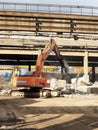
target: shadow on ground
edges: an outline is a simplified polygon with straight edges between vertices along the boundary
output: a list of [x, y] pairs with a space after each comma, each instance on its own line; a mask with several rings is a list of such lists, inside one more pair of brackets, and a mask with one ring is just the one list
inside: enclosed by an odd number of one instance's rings
[[[26, 105], [38, 103], [39, 101], [35, 99], [15, 98], [17, 99], [1, 99], [0, 102], [0, 106], [3, 106], [4, 110], [5, 109], [7, 116], [8, 119], [4, 121], [1, 118], [2, 118], [0, 114], [0, 125], [2, 129], [3, 124], [9, 127], [14, 126], [13, 128], [15, 129], [24, 130], [61, 130], [93, 130], [98, 129], [98, 106], [59, 106], [25, 106]], [[72, 118], [75, 116], [77, 118]], [[48, 100], [47, 98], [47, 102], [48, 104]], [[23, 106], [24, 105], [24, 107], [20, 107]], [[19, 117], [21, 116], [22, 118]], [[25, 99], [25, 103], [24, 101]], [[30, 114], [30, 118], [29, 116]], [[26, 119], [27, 117], [27, 121]], [[23, 118], [24, 117], [26, 118]]]

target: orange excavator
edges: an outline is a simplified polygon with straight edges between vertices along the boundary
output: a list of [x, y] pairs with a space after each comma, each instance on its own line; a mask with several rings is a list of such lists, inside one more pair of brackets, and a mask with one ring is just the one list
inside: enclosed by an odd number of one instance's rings
[[45, 61], [49, 55], [52, 51], [56, 54], [57, 57], [60, 62], [62, 69], [62, 78], [66, 75], [65, 79], [68, 75], [69, 77], [68, 70], [68, 65], [65, 60], [64, 60], [62, 55], [61, 55], [57, 45], [56, 44], [55, 40], [53, 38], [52, 40], [51, 38], [50, 43], [47, 44], [40, 55], [38, 57], [36, 62], [36, 66], [35, 71], [30, 71], [28, 72], [24, 75], [17, 77], [17, 87], [22, 87], [27, 88], [27, 87], [31, 88], [36, 89], [48, 88], [49, 90], [50, 84], [47, 80], [45, 76], [45, 73], [41, 70], [43, 70], [43, 66]]

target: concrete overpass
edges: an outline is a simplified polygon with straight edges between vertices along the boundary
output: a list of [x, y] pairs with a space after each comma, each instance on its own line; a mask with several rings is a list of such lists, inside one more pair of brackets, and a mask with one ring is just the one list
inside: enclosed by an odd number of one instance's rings
[[[55, 36], [64, 37], [68, 37], [68, 38], [74, 35], [76, 35], [81, 38], [82, 37], [86, 35], [82, 35], [85, 34], [86, 34], [87, 37], [87, 34], [98, 34], [98, 17], [96, 16], [79, 15], [71, 14], [56, 14], [44, 13], [28, 12], [24, 12], [6, 11], [0, 11], [0, 30], [9, 31], [28, 31], [35, 32], [35, 35], [48, 36], [51, 34], [51, 35]], [[68, 35], [69, 34], [71, 35]]]
[[16, 3], [12, 3], [0, 2], [0, 30], [9, 31], [24, 31], [35, 32], [35, 35], [47, 36], [52, 35], [52, 36], [67, 37], [72, 37], [76, 35], [80, 38], [91, 38], [91, 35], [86, 35], [88, 34], [92, 34], [97, 35], [98, 33], [98, 16], [97, 18], [98, 13], [98, 9], [97, 7], [85, 6], [80, 6], [58, 5], [40, 4], [34, 4]]
[[[88, 66], [92, 67], [93, 73], [94, 74], [95, 73], [95, 69], [98, 65], [98, 56], [97, 52], [98, 46], [98, 23], [97, 25], [98, 20], [98, 16], [92, 15], [68, 14], [55, 13], [35, 12], [31, 12], [11, 10], [1, 10], [0, 13], [0, 64], [9, 65], [34, 65], [36, 61], [38, 50], [42, 49], [47, 42], [48, 44], [50, 37], [51, 37], [55, 39], [61, 53], [66, 59], [66, 60], [70, 66], [84, 66], [84, 73], [86, 78], [87, 78], [88, 72]], [[53, 55], [55, 54], [51, 54], [47, 60], [45, 64], [52, 65], [57, 64], [55, 65], [60, 65], [58, 64], [56, 56]], [[51, 60], [51, 64], [49, 64], [50, 62]], [[3, 9], [5, 9], [4, 6]]]

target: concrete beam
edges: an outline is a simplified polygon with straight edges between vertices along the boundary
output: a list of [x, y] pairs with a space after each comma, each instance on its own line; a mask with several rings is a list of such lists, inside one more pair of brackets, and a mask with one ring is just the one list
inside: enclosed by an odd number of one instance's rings
[[[20, 46], [25, 47], [23, 46], [28, 45], [29, 48], [29, 46], [31, 47], [38, 46], [42, 46], [40, 45], [44, 46], [48, 43], [49, 43], [51, 38], [49, 37], [44, 37], [28, 36], [24, 36], [12, 35], [8, 36], [10, 35], [1, 37], [0, 35], [0, 45], [7, 45]], [[62, 47], [71, 47], [69, 48], [74, 47], [78, 47], [91, 48], [89, 47], [96, 49], [98, 48], [98, 40], [78, 40], [76, 41], [73, 39], [57, 38], [54, 37], [53, 39], [55, 40], [57, 45], [61, 48]]]
[[8, 55], [6, 54], [17, 55], [25, 55], [23, 56], [28, 55], [37, 55], [39, 53], [37, 51], [27, 50], [12, 50], [14, 49], [10, 50], [4, 49], [6, 50], [0, 50], [0, 54], [4, 54]]
[[[29, 31], [37, 33], [42, 32], [47, 32], [64, 33], [70, 33], [68, 34], [75, 32], [73, 33], [86, 34], [98, 34], [98, 23], [97, 25], [98, 17], [96, 16], [79, 15], [69, 14], [60, 14], [44, 13], [28, 12], [24, 12], [6, 11], [0, 11], [0, 30], [4, 30], [17, 31]], [[73, 31], [71, 31], [71, 20], [76, 26], [73, 27]], [[36, 18], [40, 24], [39, 24], [37, 28], [36, 22]]]
[[[16, 55], [14, 54], [19, 55], [38, 55], [38, 49], [37, 51], [31, 50], [25, 50], [11, 49], [12, 50], [5, 49], [1, 50], [3, 49], [0, 49], [0, 54], [9, 54]], [[61, 51], [61, 54], [64, 56], [79, 56], [77, 57], [81, 56], [81, 57], [85, 56], [85, 52], [76, 52], [72, 51], [74, 52], [70, 51], [66, 52]], [[98, 57], [98, 53], [89, 52], [88, 55], [90, 57]], [[52, 55], [56, 55], [53, 53], [49, 54]]]

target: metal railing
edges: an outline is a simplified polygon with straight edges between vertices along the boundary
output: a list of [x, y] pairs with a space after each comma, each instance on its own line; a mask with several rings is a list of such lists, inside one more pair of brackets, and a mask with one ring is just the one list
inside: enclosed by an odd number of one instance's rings
[[0, 10], [16, 11], [20, 11], [31, 12], [39, 12], [54, 13], [69, 14], [74, 14], [89, 15], [98, 15], [98, 7], [88, 6], [80, 6], [70, 5], [66, 5], [50, 4], [37, 4], [33, 3], [35, 4], [31, 3], [33, 4], [21, 3], [14, 3], [4, 2], [0, 2]]

